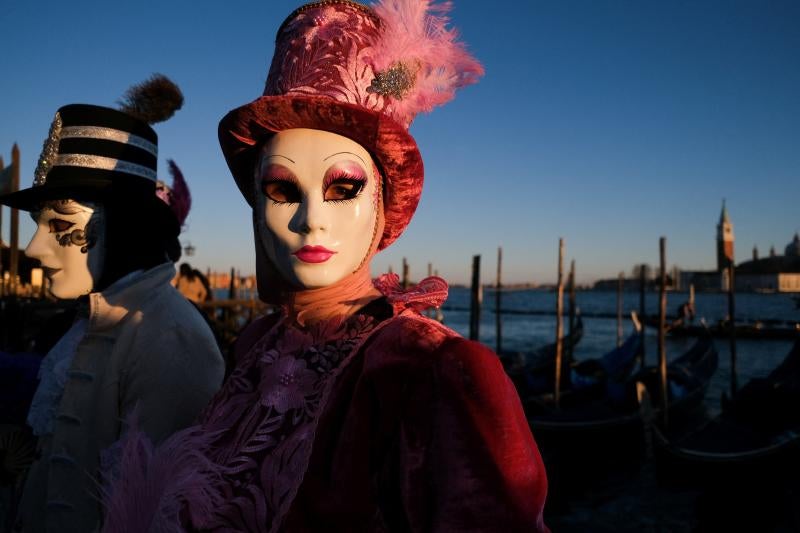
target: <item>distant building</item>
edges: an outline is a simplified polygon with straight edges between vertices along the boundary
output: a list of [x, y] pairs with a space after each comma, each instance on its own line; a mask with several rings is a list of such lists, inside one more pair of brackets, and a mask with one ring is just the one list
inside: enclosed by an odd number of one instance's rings
[[786, 247], [784, 255], [778, 255], [771, 253], [769, 257], [758, 259], [756, 255], [753, 260], [743, 262], [736, 267], [736, 290], [751, 291], [786, 292], [800, 292], [800, 236], [796, 232], [793, 239]]
[[[777, 255], [775, 247], [771, 245], [768, 257], [760, 258], [757, 247], [753, 246], [752, 259], [741, 263], [735, 267], [735, 287], [737, 291], [762, 292], [785, 292], [800, 293], [800, 233], [796, 233], [784, 250], [784, 255]], [[717, 270], [699, 271], [682, 271], [676, 268], [667, 277], [667, 288], [674, 290], [687, 290], [691, 284], [698, 291], [727, 291], [729, 284], [728, 266], [734, 262], [734, 237], [733, 226], [724, 199], [717, 227], [716, 245]], [[619, 281], [614, 278], [597, 281], [593, 287], [597, 290], [617, 290]], [[639, 279], [624, 279], [624, 291], [639, 290]], [[651, 290], [657, 288], [657, 281], [648, 278], [646, 289]]]
[[717, 273], [723, 273], [734, 261], [734, 240], [733, 225], [730, 221], [726, 207], [724, 199], [719, 222], [717, 226]]
[[[25, 255], [24, 250], [18, 250], [18, 276], [21, 283], [26, 283], [30, 282], [31, 270], [41, 266], [39, 260], [29, 258]], [[11, 248], [0, 239], [0, 277], [10, 270]]]
[[[767, 292], [800, 292], [800, 235], [795, 232], [794, 237], [784, 250], [784, 255], [778, 255], [775, 251], [775, 247], [771, 245], [768, 257], [760, 258], [757, 247], [753, 246], [753, 259], [736, 265], [735, 282], [737, 291]], [[717, 271], [694, 271], [680, 272], [680, 286], [685, 287], [693, 284], [697, 290], [727, 290], [728, 284], [727, 261], [732, 261], [734, 248], [733, 227], [724, 201], [717, 228]]]
[[[769, 257], [759, 258], [758, 248], [754, 246], [751, 260], [743, 262], [735, 267], [735, 287], [737, 291], [774, 292], [800, 292], [800, 235], [795, 233], [794, 238], [785, 248], [785, 255], [777, 255], [774, 245], [770, 247]], [[680, 287], [687, 287], [692, 283], [698, 291], [727, 290], [729, 284], [727, 266], [734, 260], [734, 238], [733, 227], [724, 200], [716, 235], [717, 271], [682, 271], [678, 277]]]
[[691, 284], [699, 291], [716, 291], [728, 289], [728, 275], [727, 268], [734, 260], [734, 237], [733, 226], [727, 210], [725, 201], [723, 200], [719, 221], [717, 225], [716, 246], [717, 269], [713, 271], [681, 271], [679, 277], [679, 286], [688, 288]]

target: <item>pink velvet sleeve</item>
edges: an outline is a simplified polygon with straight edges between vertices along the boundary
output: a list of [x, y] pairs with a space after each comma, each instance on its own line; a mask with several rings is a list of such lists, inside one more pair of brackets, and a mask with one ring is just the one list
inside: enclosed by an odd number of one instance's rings
[[497, 356], [483, 345], [460, 338], [450, 338], [441, 345], [434, 356], [431, 381], [409, 391], [410, 408], [403, 429], [402, 470], [406, 475], [404, 496], [406, 512], [413, 530], [441, 532], [518, 532], [548, 531], [543, 521], [543, 508], [548, 487], [543, 462], [526, 420], [516, 391], [504, 372]]

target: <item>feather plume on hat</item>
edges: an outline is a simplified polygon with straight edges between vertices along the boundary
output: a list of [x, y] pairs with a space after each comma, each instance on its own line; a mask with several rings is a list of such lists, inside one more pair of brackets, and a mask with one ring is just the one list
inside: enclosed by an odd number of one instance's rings
[[168, 160], [169, 171], [172, 177], [172, 187], [168, 186], [165, 182], [158, 180], [156, 190], [156, 194], [162, 201], [168, 205], [178, 221], [179, 225], [182, 227], [186, 219], [191, 208], [192, 198], [187, 184], [180, 169], [173, 160]]
[[451, 1], [434, 5], [431, 0], [382, 0], [372, 7], [381, 20], [381, 31], [372, 44], [369, 60], [376, 75], [369, 90], [391, 98], [391, 103], [385, 111], [400, 123], [408, 126], [418, 112], [426, 112], [453, 99], [457, 89], [476, 82], [485, 71], [480, 63], [468, 53], [463, 42], [457, 41], [458, 35], [456, 30], [447, 28], [449, 21], [447, 14], [452, 6]]
[[154, 74], [148, 79], [129, 88], [118, 103], [120, 110], [137, 118], [151, 125], [171, 118], [177, 110], [181, 109], [184, 99], [183, 95], [178, 86], [167, 77], [161, 74]]

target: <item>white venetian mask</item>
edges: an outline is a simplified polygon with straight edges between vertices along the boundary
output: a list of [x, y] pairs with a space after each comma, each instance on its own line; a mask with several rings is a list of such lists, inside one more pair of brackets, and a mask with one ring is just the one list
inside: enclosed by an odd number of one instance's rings
[[37, 224], [37, 229], [25, 251], [26, 255], [41, 262], [45, 275], [50, 281], [50, 292], [56, 297], [62, 299], [72, 299], [91, 293], [102, 272], [104, 260], [104, 224], [101, 206], [88, 203], [81, 203], [71, 200], [55, 200], [45, 202], [38, 211], [31, 213], [32, 217]]
[[376, 220], [381, 190], [371, 157], [362, 146], [346, 137], [325, 131], [309, 129], [290, 129], [275, 134], [263, 148], [255, 173], [257, 237], [267, 256], [284, 279], [298, 288], [312, 289], [328, 286], [356, 271], [367, 257], [377, 228]]

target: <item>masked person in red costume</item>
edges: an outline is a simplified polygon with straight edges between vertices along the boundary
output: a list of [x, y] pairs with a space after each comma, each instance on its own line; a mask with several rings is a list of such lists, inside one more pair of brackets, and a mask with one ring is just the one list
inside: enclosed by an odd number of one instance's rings
[[105, 531], [145, 531], [155, 524], [168, 530], [305, 532], [310, 531], [547, 531], [541, 517], [546, 493], [545, 469], [514, 389], [494, 352], [419, 314], [445, 300], [448, 287], [442, 278], [428, 278], [404, 292], [393, 274], [370, 280], [370, 259], [401, 235], [418, 205], [423, 183], [423, 159], [407, 128], [416, 114], [451, 100], [457, 88], [475, 82], [483, 70], [446, 26], [443, 9], [425, 0], [385, 0], [371, 8], [348, 0], [333, 0], [304, 5], [289, 16], [278, 31], [275, 53], [263, 96], [225, 115], [219, 126], [221, 146], [236, 183], [252, 208], [260, 298], [283, 309], [252, 324], [237, 342], [235, 370], [195, 425], [154, 449], [135, 429], [120, 443], [122, 463], [108, 478]]

